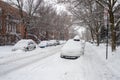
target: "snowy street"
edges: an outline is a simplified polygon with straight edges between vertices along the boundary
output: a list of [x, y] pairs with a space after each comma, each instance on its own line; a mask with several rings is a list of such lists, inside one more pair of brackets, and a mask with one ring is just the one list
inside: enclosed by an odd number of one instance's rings
[[8, 74], [8, 73], [21, 68], [31, 64], [45, 58], [54, 54], [58, 52], [59, 52], [60, 49], [58, 49], [62, 46], [57, 46], [59, 47], [52, 47], [44, 49], [37, 48], [36, 50], [29, 52], [25, 52], [21, 51], [11, 52], [11, 55], [5, 56], [0, 58], [0, 68], [1, 68], [0, 72], [0, 76], [3, 75]]
[[[101, 47], [96, 47], [96, 46], [89, 43], [86, 43], [85, 52], [85, 54], [80, 57], [79, 58], [74, 60], [70, 59], [65, 59], [60, 58], [60, 50], [62, 46], [53, 47], [49, 47], [44, 49], [35, 50], [30, 52], [20, 54], [16, 54], [4, 57], [5, 58], [0, 58], [0, 80], [120, 80], [120, 69], [118, 65], [120, 64], [119, 57], [120, 55], [116, 52], [117, 55], [112, 56], [110, 55], [108, 56], [112, 59], [105, 60], [105, 46], [103, 45], [99, 46]], [[98, 50], [102, 49], [101, 50], [101, 51]], [[116, 59], [116, 60], [114, 59], [115, 57]]]

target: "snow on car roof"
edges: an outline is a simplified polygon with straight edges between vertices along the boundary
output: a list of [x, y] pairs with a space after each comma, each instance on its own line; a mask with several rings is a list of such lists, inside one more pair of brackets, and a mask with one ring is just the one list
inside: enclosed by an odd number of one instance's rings
[[73, 38], [75, 39], [79, 39], [81, 38], [77, 35]]
[[23, 46], [24, 46], [28, 44], [28, 42], [32, 42], [30, 41], [34, 42], [33, 41], [32, 39], [22, 39], [16, 43], [15, 46], [20, 46], [18, 47]]
[[39, 47], [41, 45], [45, 45], [49, 42], [47, 41], [42, 41], [39, 43]]
[[61, 50], [63, 51], [66, 50], [64, 51], [69, 50], [77, 50], [81, 49], [81, 42], [75, 41], [73, 39], [69, 39], [71, 40], [68, 40]]

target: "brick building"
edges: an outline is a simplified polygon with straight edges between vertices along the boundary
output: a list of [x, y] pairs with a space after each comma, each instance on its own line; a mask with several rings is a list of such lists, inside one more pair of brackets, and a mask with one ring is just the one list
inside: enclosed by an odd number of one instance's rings
[[[22, 37], [20, 35], [23, 33], [24, 29], [22, 28], [25, 28], [21, 26], [22, 24], [20, 22], [20, 17], [21, 19], [19, 12], [20, 11], [16, 8], [3, 1], [0, 0], [0, 45], [10, 44], [13, 43], [13, 44]], [[28, 15], [25, 13], [24, 11], [24, 15]]]

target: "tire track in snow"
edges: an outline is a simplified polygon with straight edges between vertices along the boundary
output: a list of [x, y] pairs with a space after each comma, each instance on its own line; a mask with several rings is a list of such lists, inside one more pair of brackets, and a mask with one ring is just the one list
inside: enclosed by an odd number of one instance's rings
[[39, 55], [45, 52], [39, 52], [41, 53], [33, 54], [28, 56], [24, 56], [16, 58], [13, 58], [13, 59], [1, 62], [0, 65], [4, 65], [14, 62], [24, 59], [28, 58]]

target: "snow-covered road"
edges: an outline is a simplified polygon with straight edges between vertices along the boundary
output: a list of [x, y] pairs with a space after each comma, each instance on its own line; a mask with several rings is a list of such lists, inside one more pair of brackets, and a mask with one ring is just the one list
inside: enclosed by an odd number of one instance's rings
[[[42, 49], [35, 51], [33, 51], [37, 53], [30, 52], [28, 55], [27, 53], [23, 54], [16, 54], [17, 56], [17, 58], [14, 57], [15, 58], [4, 59], [4, 58], [2, 59], [3, 61], [0, 60], [1, 61], [0, 70], [1, 75], [0, 76], [0, 80], [120, 80], [120, 70], [119, 66], [114, 68], [114, 67], [116, 64], [110, 60], [105, 60], [105, 46], [103, 46], [97, 47], [91, 44], [87, 43], [85, 49], [85, 54], [80, 57], [80, 58], [73, 60], [60, 58], [60, 48], [63, 46], [59, 46], [51, 48]], [[116, 60], [119, 60], [119, 56]], [[117, 61], [117, 63], [120, 63], [120, 61]], [[13, 57], [14, 56], [12, 54], [11, 57]], [[41, 53], [41, 54], [38, 53], [42, 52]], [[46, 57], [43, 57], [44, 56]], [[115, 64], [112, 64], [113, 63]]]
[[[39, 59], [34, 61], [32, 60], [31, 59], [34, 59], [34, 56], [21, 59], [18, 59], [18, 57], [16, 62], [16, 58], [13, 62], [13, 60], [6, 63], [7, 64], [5, 68], [5, 63], [5, 62], [4, 63], [4, 64], [0, 64], [3, 65], [3, 71], [2, 69], [1, 72], [2, 75], [0, 76], [0, 80], [22, 80], [20, 79], [25, 80], [50, 80], [48, 79], [53, 80], [77, 80], [81, 77], [80, 76], [84, 78], [84, 76], [81, 76], [80, 72], [81, 71], [77, 70], [83, 67], [82, 65], [80, 66], [79, 64], [80, 58], [75, 60], [65, 59], [61, 59], [60, 56], [60, 51], [59, 51], [61, 47], [61, 46], [58, 47], [56, 47], [52, 49], [48, 49], [51, 50], [48, 52], [48, 50], [46, 51], [47, 55], [50, 52], [51, 55], [52, 53], [52, 55], [48, 57], [48, 56], [46, 57], [48, 58], [41, 59], [39, 55], [35, 56], [35, 58]], [[33, 63], [28, 66], [24, 66], [29, 64], [28, 58], [29, 59], [31, 60], [30, 61], [30, 63]], [[4, 70], [6, 69], [8, 68], [8, 70]], [[9, 68], [12, 67], [13, 69]], [[44, 52], [44, 50], [42, 51]], [[46, 53], [44, 53], [42, 53], [44, 54]], [[3, 60], [4, 62], [5, 60]], [[81, 73], [83, 73], [82, 71]], [[14, 70], [16, 71], [13, 71]], [[6, 73], [8, 74], [5, 74]]]
[[11, 55], [5, 56], [1, 58], [0, 59], [0, 70], [1, 68], [0, 72], [0, 76], [7, 74], [15, 70], [17, 70], [24, 67], [36, 62], [49, 56], [53, 55], [58, 52], [60, 52], [60, 50], [61, 46], [57, 46], [59, 47], [50, 47], [42, 49], [41, 48], [37, 48], [36, 50], [28, 52], [19, 51], [13, 52], [11, 52]]

